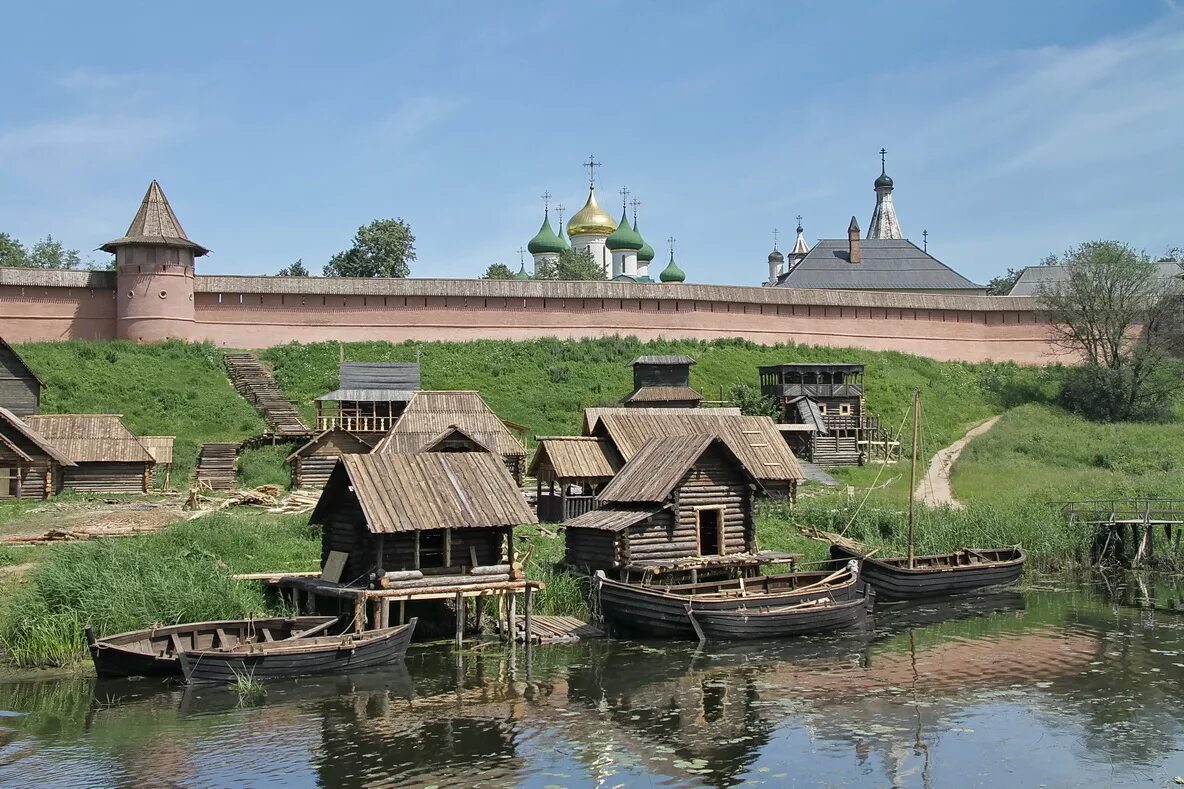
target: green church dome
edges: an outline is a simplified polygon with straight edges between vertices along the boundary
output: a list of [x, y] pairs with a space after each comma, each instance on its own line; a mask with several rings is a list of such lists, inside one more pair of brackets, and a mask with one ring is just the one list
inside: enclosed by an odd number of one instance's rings
[[552, 229], [549, 222], [549, 212], [547, 212], [539, 232], [528, 242], [527, 249], [532, 254], [559, 254], [569, 247]]
[[526, 272], [524, 267], [524, 263], [521, 263], [519, 272], [514, 275], [514, 280], [530, 280], [531, 276]]
[[[643, 245], [639, 248], [637, 257], [639, 263], [649, 263], [655, 258], [655, 251], [651, 245], [643, 240]], [[635, 220], [633, 227], [634, 232], [641, 237]]]
[[681, 283], [685, 281], [685, 274], [677, 265], [674, 260], [673, 250], [671, 252], [670, 261], [660, 274], [660, 280], [665, 283]]
[[605, 246], [610, 250], [640, 250], [644, 244], [642, 238], [633, 228], [627, 218], [625, 211], [623, 210], [620, 222], [615, 230], [605, 241]]

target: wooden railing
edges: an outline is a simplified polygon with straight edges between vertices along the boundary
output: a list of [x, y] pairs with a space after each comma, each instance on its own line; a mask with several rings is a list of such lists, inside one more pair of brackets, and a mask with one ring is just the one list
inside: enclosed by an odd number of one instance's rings
[[365, 433], [388, 432], [398, 418], [391, 416], [355, 416], [319, 415], [317, 421], [317, 430], [322, 431], [337, 428], [356, 433], [360, 432]]
[[540, 521], [555, 523], [562, 523], [584, 513], [595, 509], [595, 496], [571, 495], [564, 497], [543, 493], [538, 499], [538, 516]]
[[1050, 502], [1050, 506], [1058, 510], [1069, 523], [1106, 524], [1131, 523], [1158, 524], [1184, 524], [1184, 498], [1148, 498], [1104, 499]]

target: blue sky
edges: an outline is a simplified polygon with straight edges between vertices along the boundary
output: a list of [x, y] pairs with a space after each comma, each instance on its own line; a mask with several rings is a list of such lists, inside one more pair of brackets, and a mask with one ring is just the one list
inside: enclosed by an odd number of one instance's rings
[[240, 3], [24, 3], [7, 8], [0, 62], [0, 229], [29, 242], [48, 233], [85, 251], [123, 233], [150, 179], [159, 179], [191, 238], [213, 249], [198, 270], [224, 274], [272, 273], [299, 257], [315, 271], [371, 218], [402, 216], [418, 237], [414, 276], [471, 277], [493, 262], [512, 264], [541, 221], [541, 192], [548, 190], [572, 212], [584, 203], [588, 154], [602, 161], [600, 203], [616, 213], [622, 185], [642, 201], [641, 230], [663, 257], [669, 235], [690, 281], [754, 285], [766, 277], [772, 227], [791, 237], [795, 214], [803, 214], [808, 241], [842, 236], [852, 213], [867, 227], [880, 146], [885, 146], [904, 233], [917, 242], [928, 228], [931, 252], [979, 282], [1085, 239], [1118, 238], [1155, 253], [1184, 242], [1180, 188], [1184, 179], [1184, 16], [1173, 2], [1146, 0], [969, 3], [603, 2], [593, 3]]

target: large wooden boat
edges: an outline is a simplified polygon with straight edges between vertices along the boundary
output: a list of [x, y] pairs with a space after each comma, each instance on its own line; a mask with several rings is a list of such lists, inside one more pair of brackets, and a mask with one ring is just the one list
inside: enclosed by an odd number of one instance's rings
[[687, 613], [692, 625], [701, 641], [760, 639], [770, 639], [831, 632], [861, 626], [866, 620], [867, 611], [871, 606], [875, 592], [869, 591], [865, 597], [858, 597], [842, 602], [820, 599], [783, 606], [752, 605], [726, 610], [695, 610], [693, 605], [687, 604]]
[[695, 638], [696, 634], [687, 612], [688, 603], [694, 611], [717, 611], [759, 606], [785, 606], [823, 598], [839, 601], [863, 600], [864, 584], [858, 576], [846, 570], [837, 573], [803, 572], [677, 585], [644, 585], [612, 580], [598, 572], [595, 580], [602, 613], [611, 626], [641, 636], [685, 638]]
[[837, 560], [862, 559], [861, 576], [875, 591], [880, 601], [896, 601], [931, 598], [966, 593], [985, 588], [1006, 586], [1016, 583], [1021, 577], [1026, 554], [1022, 548], [963, 549], [949, 554], [913, 556], [911, 568], [909, 557], [863, 558], [858, 551], [840, 544], [832, 544], [830, 549], [831, 557]]
[[326, 673], [343, 673], [393, 663], [403, 658], [411, 639], [417, 620], [413, 617], [407, 624], [378, 630], [334, 636], [306, 638], [295, 641], [246, 644], [238, 648], [183, 651], [180, 658], [186, 681], [192, 683], [231, 683], [242, 677], [263, 680]]
[[325, 632], [338, 620], [336, 616], [306, 616], [200, 622], [156, 627], [97, 638], [89, 627], [85, 630], [89, 649], [98, 677], [150, 676], [180, 676], [183, 672], [177, 655], [184, 650], [232, 647], [247, 643], [276, 641], [281, 642]]

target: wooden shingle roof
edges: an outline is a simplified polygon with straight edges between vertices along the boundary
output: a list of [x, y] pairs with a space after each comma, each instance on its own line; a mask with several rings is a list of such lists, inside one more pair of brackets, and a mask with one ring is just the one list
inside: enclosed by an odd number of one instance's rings
[[692, 401], [696, 403], [702, 401], [703, 396], [693, 388], [684, 386], [643, 386], [624, 398], [623, 402], [639, 403], [646, 402]]
[[711, 434], [721, 438], [752, 475], [763, 483], [774, 482], [778, 483], [804, 479], [802, 469], [771, 418], [736, 414], [720, 414], [725, 409], [663, 409], [629, 408], [600, 416], [594, 433], [610, 439], [627, 462], [633, 459], [646, 443], [656, 438], [685, 435]]
[[629, 366], [646, 365], [667, 365], [674, 366], [693, 365], [697, 362], [693, 358], [685, 355], [649, 355], [635, 358], [629, 364]]
[[525, 457], [526, 451], [520, 442], [485, 402], [477, 391], [422, 391], [417, 392], [395, 424], [375, 447], [374, 452], [404, 454], [422, 452], [451, 428], [458, 428], [466, 435], [500, 455]]
[[[0, 353], [10, 358], [12, 362], [12, 366], [22, 369], [28, 377], [34, 380], [44, 388], [44, 383], [28, 365], [15, 349], [0, 336]], [[0, 366], [0, 371], [4, 368]]]
[[334, 506], [345, 486], [351, 486], [362, 510], [371, 533], [397, 533], [431, 529], [499, 527], [538, 523], [536, 517], [500, 459], [486, 453], [429, 453], [409, 455], [372, 453], [365, 455], [343, 455], [311, 516], [311, 522], [324, 524], [332, 517]]
[[97, 462], [139, 462], [154, 463], [153, 457], [135, 435], [131, 433], [123, 423], [119, 415], [87, 414], [45, 414], [27, 417], [26, 422], [43, 437], [76, 463]]
[[661, 437], [650, 440], [637, 452], [597, 497], [599, 502], [629, 504], [664, 502], [696, 462], [713, 447], [722, 450], [743, 474], [752, 482], [756, 481], [753, 475], [719, 437], [707, 434], [686, 435]]
[[138, 211], [124, 236], [103, 244], [100, 249], [114, 254], [119, 247], [132, 244], [144, 244], [162, 246], [183, 247], [192, 249], [195, 257], [206, 255], [209, 250], [191, 241], [187, 236], [157, 181], [153, 179], [147, 190]]
[[583, 436], [539, 436], [538, 447], [527, 473], [531, 476], [537, 476], [540, 465], [546, 463], [550, 465], [558, 479], [598, 480], [612, 478], [625, 463], [608, 439]]
[[660, 511], [662, 507], [652, 507], [615, 507], [611, 509], [595, 509], [579, 515], [564, 524], [567, 530], [573, 529], [586, 528], [610, 531], [620, 531], [653, 515]]
[[[606, 407], [589, 407], [584, 409], [583, 420], [583, 430], [585, 434], [590, 435], [595, 432], [601, 418], [607, 415], [633, 412], [637, 409], [620, 406], [608, 406]], [[666, 408], [660, 407], [658, 408], [646, 408], [645, 412], [652, 415], [669, 414], [684, 414], [690, 409], [670, 407]], [[737, 416], [742, 414], [738, 407], [721, 407], [719, 408], [705, 409], [718, 416]]]
[[140, 436], [139, 440], [157, 464], [169, 464], [173, 463], [174, 436]]
[[4, 407], [0, 407], [0, 429], [6, 429], [21, 436], [27, 441], [35, 446], [46, 455], [61, 465], [66, 466], [72, 466], [76, 465], [69, 456], [39, 433], [25, 421], [15, 415]]

